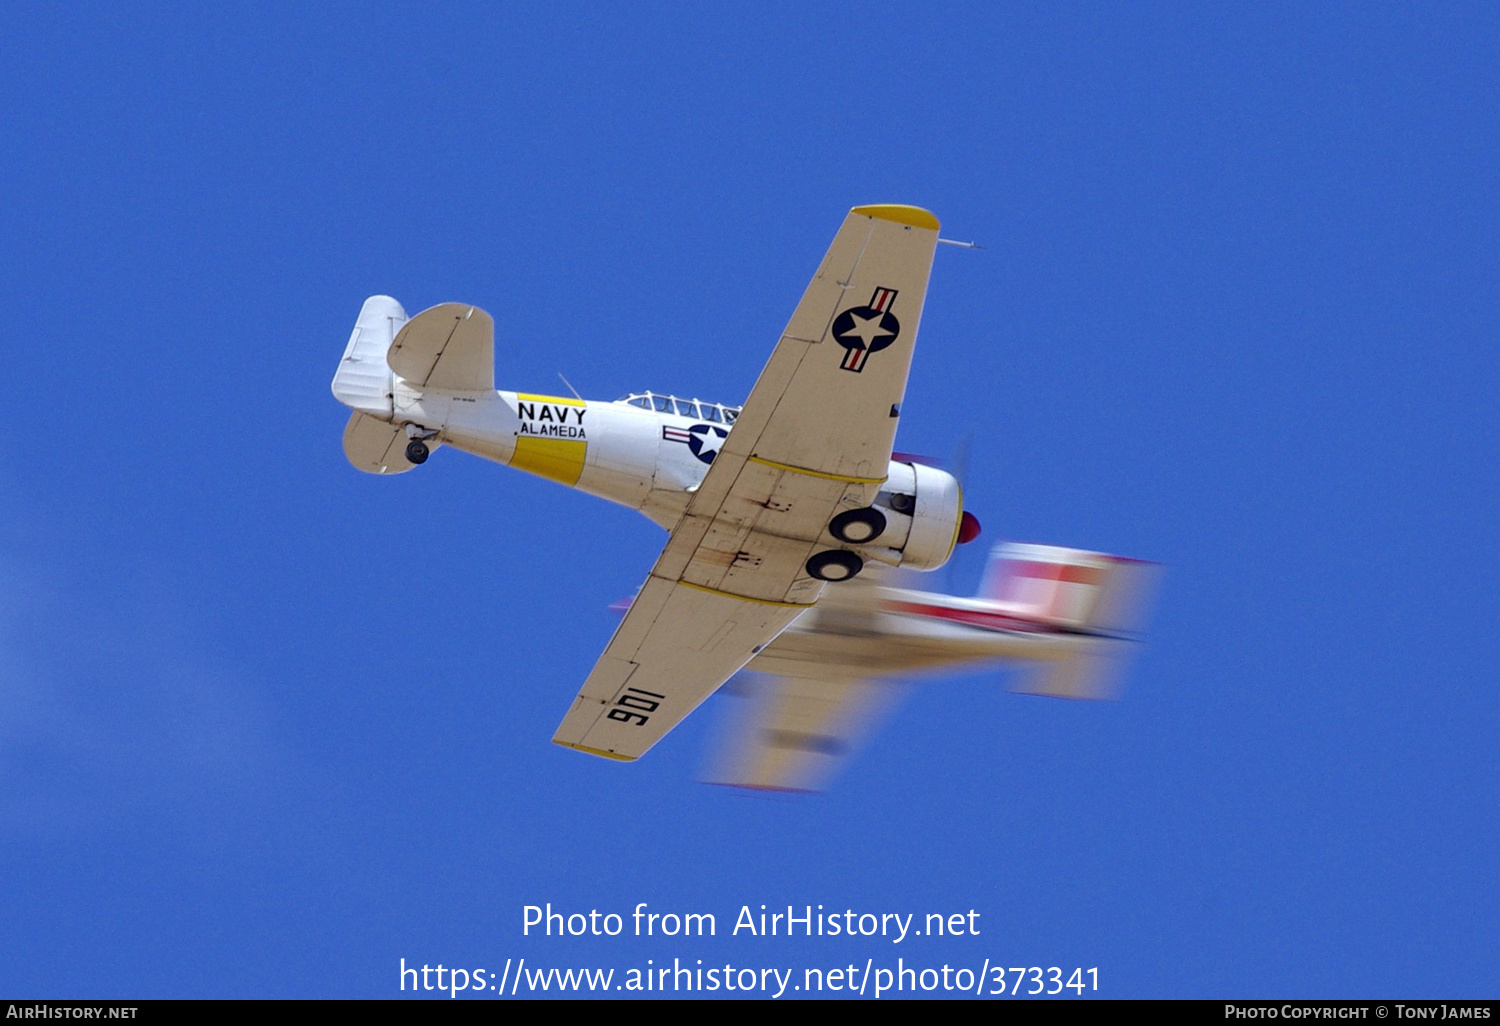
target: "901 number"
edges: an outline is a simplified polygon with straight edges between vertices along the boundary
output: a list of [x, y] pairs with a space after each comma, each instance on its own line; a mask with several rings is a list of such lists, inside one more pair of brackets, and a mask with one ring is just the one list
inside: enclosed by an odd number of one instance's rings
[[649, 721], [649, 714], [654, 713], [665, 699], [664, 695], [655, 693], [632, 687], [625, 690], [606, 715], [608, 719], [637, 726], [644, 726]]

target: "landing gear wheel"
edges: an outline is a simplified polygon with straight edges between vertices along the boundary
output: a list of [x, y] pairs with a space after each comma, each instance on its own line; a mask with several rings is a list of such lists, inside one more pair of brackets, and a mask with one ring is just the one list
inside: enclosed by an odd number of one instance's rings
[[410, 463], [417, 465], [424, 463], [430, 455], [430, 451], [427, 445], [420, 439], [413, 439], [406, 445], [405, 456]]
[[812, 556], [806, 563], [806, 570], [813, 577], [821, 580], [833, 582], [848, 580], [857, 575], [863, 568], [863, 560], [853, 553], [843, 550], [826, 550]]
[[886, 529], [888, 519], [877, 509], [868, 507], [844, 512], [832, 519], [828, 529], [833, 536], [841, 541], [853, 544], [863, 544], [871, 541], [881, 535]]

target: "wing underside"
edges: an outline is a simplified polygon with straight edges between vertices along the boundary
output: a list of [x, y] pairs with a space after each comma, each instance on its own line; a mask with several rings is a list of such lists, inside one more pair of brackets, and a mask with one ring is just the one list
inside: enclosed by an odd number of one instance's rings
[[830, 520], [843, 510], [869, 506], [885, 478], [937, 235], [936, 218], [910, 207], [857, 207], [846, 218], [742, 410], [645, 584], [553, 739], [558, 743], [608, 757], [636, 759], [820, 598], [825, 582], [808, 572], [809, 559], [821, 550], [840, 547], [826, 531]]
[[775, 636], [805, 610], [803, 606], [753, 600], [651, 576], [643, 587], [553, 738], [556, 743], [608, 757], [630, 760], [640, 756], [749, 660], [766, 640]]

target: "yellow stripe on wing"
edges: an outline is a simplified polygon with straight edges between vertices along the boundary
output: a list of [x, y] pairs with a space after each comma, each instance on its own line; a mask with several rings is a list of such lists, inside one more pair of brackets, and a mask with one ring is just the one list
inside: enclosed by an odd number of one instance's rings
[[684, 580], [675, 582], [683, 586], [719, 596], [747, 602], [778, 607], [793, 608], [810, 608], [813, 603], [796, 603], [757, 598], [728, 592]]
[[938, 219], [929, 211], [915, 206], [894, 204], [882, 204], [855, 207], [850, 212], [916, 227], [936, 231], [941, 227]]
[[871, 478], [847, 476], [818, 471], [777, 462], [752, 455], [748, 459], [753, 462], [790, 472], [819, 478], [857, 484], [879, 484], [885, 481], [885, 477]]
[[623, 755], [578, 744], [555, 740], [552, 742], [560, 746], [576, 750], [593, 755], [617, 761], [635, 761], [637, 757]]

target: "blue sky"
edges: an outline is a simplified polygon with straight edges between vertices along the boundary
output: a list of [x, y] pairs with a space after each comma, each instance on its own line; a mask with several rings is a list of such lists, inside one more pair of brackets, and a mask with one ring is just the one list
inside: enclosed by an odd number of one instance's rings
[[[859, 961], [1097, 967], [1104, 996], [1493, 996], [1500, 941], [1496, 835], [1496, 242], [1500, 15], [1485, 5], [984, 5], [760, 5], [735, 11], [691, 5], [52, 7], [12, 8], [0, 33], [0, 205], [10, 430], [0, 467], [0, 986], [4, 996], [395, 996], [399, 964], [643, 967], [646, 958], [802, 968]], [[647, 388], [741, 401], [848, 206], [918, 203], [985, 250], [938, 252], [898, 447], [944, 454], [975, 432], [967, 495], [987, 534], [1155, 558], [1168, 567], [1150, 637], [1117, 704], [1072, 704], [1008, 695], [999, 672], [922, 684], [826, 796], [793, 802], [750, 798], [694, 782], [725, 699], [715, 698], [639, 763], [622, 767], [548, 745], [551, 733], [665, 537], [642, 516], [449, 450], [400, 479], [372, 479], [346, 465], [329, 379], [364, 296], [389, 292], [410, 309], [469, 301], [495, 314], [500, 387], [556, 392], [559, 370], [590, 398]], [[725, 937], [742, 904], [904, 913], [980, 911], [981, 936], [888, 941]], [[523, 938], [523, 905], [714, 913], [715, 939]], [[972, 590], [983, 552], [967, 551], [950, 578]]]

